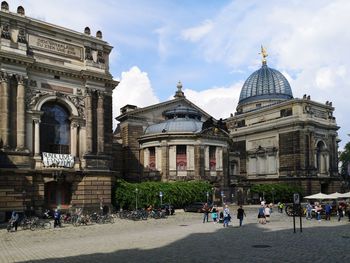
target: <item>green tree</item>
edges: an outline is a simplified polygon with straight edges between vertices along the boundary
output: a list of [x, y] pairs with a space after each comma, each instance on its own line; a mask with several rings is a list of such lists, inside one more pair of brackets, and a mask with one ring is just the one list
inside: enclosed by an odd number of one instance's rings
[[341, 161], [341, 169], [340, 174], [341, 174], [343, 178], [347, 178], [350, 174], [348, 172], [348, 168], [350, 161], [350, 142], [348, 142], [345, 146], [344, 151], [341, 152], [339, 158], [340, 163]]

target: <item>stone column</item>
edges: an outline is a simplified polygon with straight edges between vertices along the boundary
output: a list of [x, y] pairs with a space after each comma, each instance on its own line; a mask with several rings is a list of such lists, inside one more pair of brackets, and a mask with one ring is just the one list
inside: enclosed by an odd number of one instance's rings
[[85, 100], [86, 114], [86, 152], [89, 153], [87, 154], [92, 153], [92, 135], [93, 137], [92, 130], [92, 98], [91, 89], [89, 89], [87, 88], [85, 92], [86, 94]]
[[39, 156], [40, 154], [40, 121], [41, 123], [40, 119], [35, 119], [33, 120], [34, 124], [34, 156]]
[[1, 104], [2, 114], [1, 125], [2, 135], [3, 147], [5, 148], [9, 148], [10, 132], [10, 117], [9, 106], [10, 102], [9, 91], [9, 79], [7, 74], [3, 73], [1, 76], [2, 99]]
[[70, 132], [71, 138], [71, 145], [70, 154], [75, 157], [77, 157], [77, 143], [78, 145], [77, 136], [79, 124], [75, 121], [72, 121], [71, 124], [71, 134]]
[[97, 115], [97, 149], [99, 154], [103, 153], [104, 151], [104, 93], [102, 92], [98, 92], [98, 96]]
[[25, 122], [25, 90], [24, 79], [22, 76], [18, 76], [17, 79], [18, 83], [17, 90], [17, 145], [16, 150], [24, 150], [26, 147], [25, 140], [26, 132], [25, 127], [26, 129]]

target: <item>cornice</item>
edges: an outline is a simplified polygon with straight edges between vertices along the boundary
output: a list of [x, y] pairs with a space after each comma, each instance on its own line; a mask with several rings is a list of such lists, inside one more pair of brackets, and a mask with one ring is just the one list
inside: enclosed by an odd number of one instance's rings
[[34, 63], [35, 61], [33, 58], [14, 53], [4, 51], [0, 50], [0, 58], [2, 61], [12, 63], [24, 65], [28, 66]]

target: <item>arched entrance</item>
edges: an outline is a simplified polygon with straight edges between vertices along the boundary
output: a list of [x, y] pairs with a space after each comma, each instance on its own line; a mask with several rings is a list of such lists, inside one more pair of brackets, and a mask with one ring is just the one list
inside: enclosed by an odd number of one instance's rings
[[54, 209], [58, 206], [62, 209], [66, 209], [70, 205], [72, 193], [71, 192], [71, 184], [66, 182], [61, 182], [53, 181], [45, 184], [45, 203], [47, 207], [47, 208]]
[[40, 148], [42, 152], [58, 153], [63, 154], [70, 154], [70, 121], [69, 119], [70, 115], [65, 107], [55, 102], [47, 102], [41, 107], [41, 111], [43, 111], [40, 127]]

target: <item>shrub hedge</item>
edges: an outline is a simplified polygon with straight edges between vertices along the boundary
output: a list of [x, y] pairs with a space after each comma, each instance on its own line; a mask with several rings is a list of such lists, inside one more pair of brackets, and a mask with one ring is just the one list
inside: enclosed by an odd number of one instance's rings
[[136, 195], [137, 197], [137, 204], [138, 208], [143, 207], [147, 207], [151, 205], [155, 207], [160, 207], [160, 198], [159, 193], [162, 192], [162, 204], [168, 203], [172, 204], [176, 208], [181, 208], [195, 201], [206, 201], [206, 194], [208, 191], [211, 197], [212, 186], [207, 182], [203, 181], [173, 182], [153, 182], [129, 183], [123, 180], [117, 180], [115, 191], [114, 205], [118, 208], [129, 209], [134, 209], [136, 206]]

